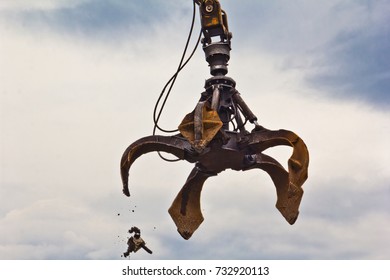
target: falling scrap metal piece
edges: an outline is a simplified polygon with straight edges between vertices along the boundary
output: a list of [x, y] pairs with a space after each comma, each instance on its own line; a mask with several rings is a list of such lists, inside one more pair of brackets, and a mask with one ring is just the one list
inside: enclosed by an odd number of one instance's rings
[[152, 254], [152, 251], [146, 246], [146, 242], [141, 238], [141, 232], [139, 228], [134, 226], [128, 231], [131, 234], [135, 233], [134, 234], [134, 235], [129, 238], [127, 242], [128, 247], [126, 252], [122, 253], [125, 258], [129, 256], [131, 252], [132, 253], [136, 253], [141, 247], [143, 249], [150, 254]]

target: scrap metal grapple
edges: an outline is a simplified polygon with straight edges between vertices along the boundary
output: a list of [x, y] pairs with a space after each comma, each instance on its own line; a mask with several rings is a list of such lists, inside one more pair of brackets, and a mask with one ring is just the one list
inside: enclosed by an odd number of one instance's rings
[[[276, 206], [289, 224], [294, 224], [299, 214], [299, 207], [303, 194], [302, 186], [308, 175], [309, 154], [306, 146], [302, 139], [292, 132], [287, 130], [269, 130], [259, 124], [256, 116], [245, 102], [236, 88], [236, 82], [231, 78], [227, 76], [230, 56], [232, 35], [229, 31], [226, 13], [222, 10], [218, 0], [194, 0], [194, 4], [199, 4], [203, 37], [202, 42], [206, 60], [209, 64], [211, 77], [206, 82], [199, 101], [196, 105], [194, 111], [186, 115], [179, 126], [179, 133], [172, 136], [153, 135], [142, 138], [131, 144], [124, 153], [120, 165], [124, 194], [130, 197], [128, 176], [130, 168], [136, 159], [142, 155], [154, 151], [170, 153], [178, 158], [196, 164], [184, 185], [174, 200], [168, 211], [176, 225], [179, 233], [185, 239], [189, 239], [204, 219], [201, 210], [200, 201], [201, 193], [204, 183], [209, 177], [214, 176], [227, 169], [242, 171], [258, 168], [263, 170], [269, 174], [276, 188], [277, 198]], [[279, 145], [285, 145], [293, 148], [292, 156], [288, 159], [288, 171], [277, 161], [264, 153], [267, 149]], [[246, 126], [248, 122], [254, 126], [251, 131], [246, 130]]]

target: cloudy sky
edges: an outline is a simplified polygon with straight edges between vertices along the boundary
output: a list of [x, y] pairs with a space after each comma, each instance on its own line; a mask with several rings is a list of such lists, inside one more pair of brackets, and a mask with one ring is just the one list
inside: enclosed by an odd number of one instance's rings
[[[291, 227], [274, 207], [276, 199], [275, 189], [268, 175], [260, 170], [242, 172], [226, 171], [206, 182], [202, 195], [202, 207], [205, 220], [189, 241], [182, 239], [167, 211], [193, 166], [186, 162], [167, 163], [152, 152], [138, 159], [130, 172], [130, 199], [122, 195], [118, 164], [125, 148], [137, 139], [152, 134], [152, 115], [155, 102], [163, 86], [176, 69], [190, 26], [193, 2], [180, 0], [0, 0], [0, 93], [1, 97], [0, 218], [0, 259], [119, 259], [126, 248], [127, 230], [134, 225], [140, 227], [144, 238], [154, 255], [139, 251], [132, 259], [390, 259], [390, 69], [390, 2], [385, 0], [344, 0], [310, 1], [220, 0], [229, 17], [229, 26], [233, 36], [229, 75], [235, 79], [238, 89], [263, 126], [272, 129], [284, 128], [294, 131], [304, 139], [310, 151], [309, 178], [303, 187], [305, 191], [297, 223]], [[200, 46], [194, 57], [179, 77], [160, 123], [167, 129], [176, 128], [184, 116], [193, 109], [203, 89], [204, 80], [211, 76]], [[285, 165], [292, 149], [277, 147], [268, 152]], [[198, 14], [193, 37], [199, 32]]]

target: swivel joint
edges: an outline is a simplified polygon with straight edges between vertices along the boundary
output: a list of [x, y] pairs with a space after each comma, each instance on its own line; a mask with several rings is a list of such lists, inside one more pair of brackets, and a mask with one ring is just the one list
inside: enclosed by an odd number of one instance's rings
[[212, 76], [226, 75], [228, 72], [228, 62], [230, 58], [230, 43], [224, 42], [220, 42], [216, 43], [212, 43], [203, 47], [204, 53], [205, 51], [206, 60], [209, 64], [210, 68], [210, 72]]

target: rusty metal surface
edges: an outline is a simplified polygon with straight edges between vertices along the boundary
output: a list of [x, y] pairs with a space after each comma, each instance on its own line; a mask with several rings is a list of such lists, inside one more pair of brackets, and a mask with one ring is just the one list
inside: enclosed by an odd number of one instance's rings
[[[238, 133], [226, 132], [228, 138], [227, 143], [223, 135], [217, 135], [201, 153], [195, 151], [187, 139], [179, 135], [173, 137], [151, 136], [143, 138], [132, 144], [125, 152], [122, 158], [121, 169], [124, 194], [129, 195], [127, 175], [132, 164], [140, 155], [154, 151], [163, 151], [174, 155], [183, 160], [196, 163], [190, 175], [169, 209], [169, 213], [174, 221], [180, 234], [186, 239], [190, 237], [203, 221], [200, 198], [204, 182], [211, 176], [215, 176], [226, 169], [240, 170], [244, 171], [257, 168], [267, 172], [275, 184], [277, 196], [276, 207], [290, 224], [294, 224], [299, 214], [299, 207], [303, 193], [301, 186], [307, 178], [307, 172], [309, 161], [309, 155], [305, 144], [295, 133], [285, 130], [278, 130], [274, 131], [263, 128], [258, 128], [243, 137]], [[288, 161], [288, 171], [277, 161], [263, 153], [266, 149], [280, 145], [287, 145], [293, 148], [292, 154]]]
[[191, 148], [190, 143], [181, 137], [169, 136], [149, 136], [142, 138], [130, 145], [125, 151], [122, 157], [121, 162], [121, 175], [123, 187], [123, 192], [126, 196], [130, 196], [128, 184], [129, 170], [134, 161], [139, 157], [144, 154], [155, 151], [160, 151], [170, 153], [181, 159], [185, 159], [185, 151]]
[[221, 128], [223, 124], [218, 115], [218, 111], [209, 108], [205, 102], [199, 102], [193, 112], [185, 116], [182, 122], [179, 126], [179, 131], [189, 142], [197, 151], [201, 152], [215, 136]]

